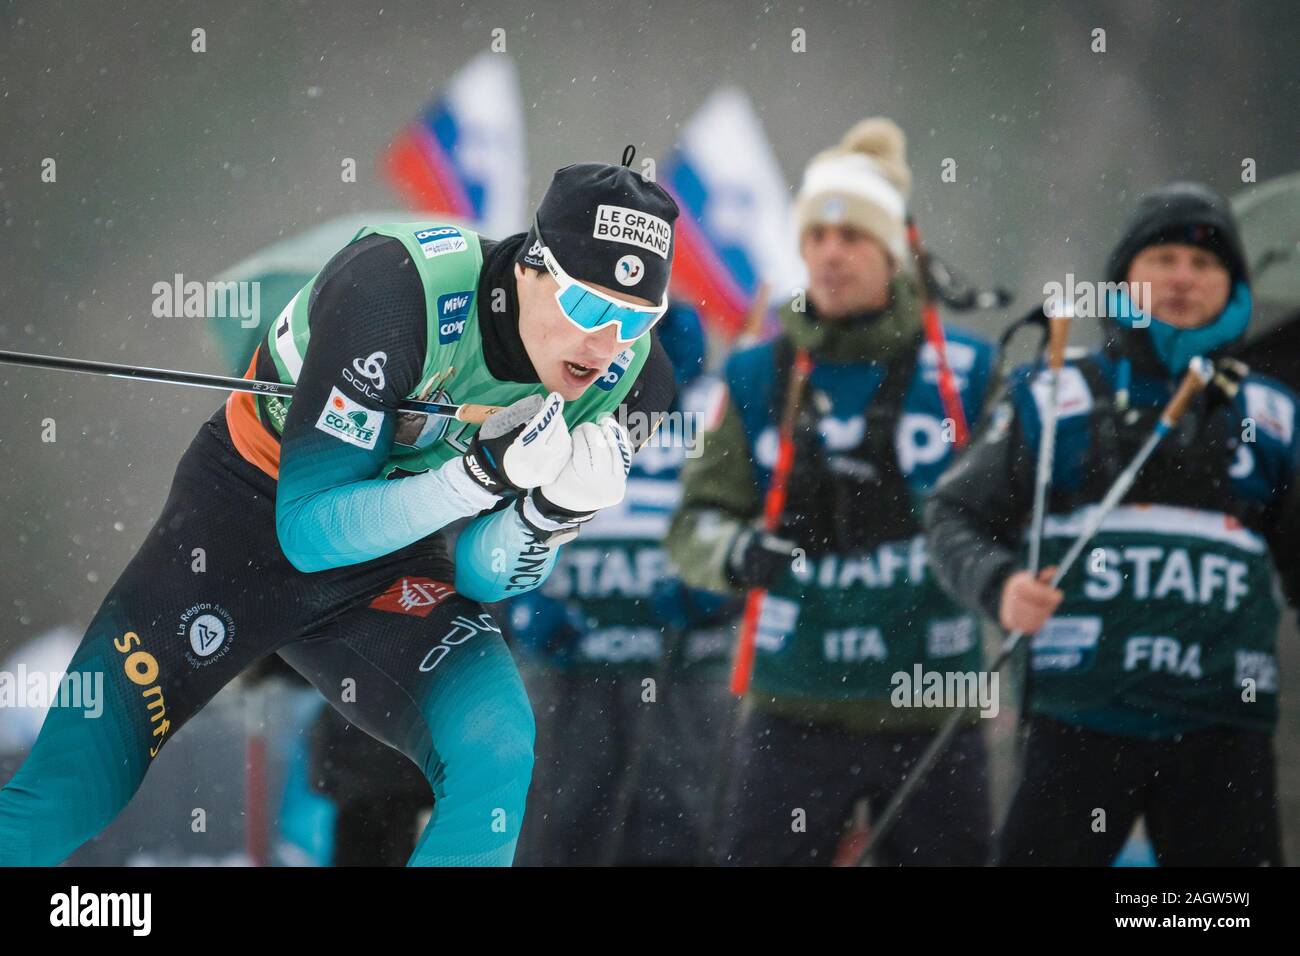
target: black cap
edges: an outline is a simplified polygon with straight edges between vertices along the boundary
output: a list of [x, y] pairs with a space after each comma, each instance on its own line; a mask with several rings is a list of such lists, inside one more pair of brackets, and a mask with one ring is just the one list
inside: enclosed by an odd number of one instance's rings
[[1190, 182], [1173, 182], [1142, 196], [1131, 215], [1121, 239], [1110, 255], [1106, 270], [1108, 282], [1125, 282], [1130, 262], [1145, 248], [1162, 243], [1177, 242], [1201, 247], [1217, 255], [1234, 279], [1249, 281], [1246, 261], [1238, 227], [1229, 205], [1222, 197], [1204, 185]]
[[[675, 222], [680, 211], [675, 201], [663, 188], [627, 167], [595, 163], [569, 165], [557, 171], [537, 211], [536, 220], [518, 256], [518, 262], [536, 269], [545, 269], [536, 232], [539, 225], [544, 242], [562, 269], [574, 278], [625, 292], [658, 304], [667, 288], [675, 242]], [[630, 146], [624, 161], [630, 163]]]

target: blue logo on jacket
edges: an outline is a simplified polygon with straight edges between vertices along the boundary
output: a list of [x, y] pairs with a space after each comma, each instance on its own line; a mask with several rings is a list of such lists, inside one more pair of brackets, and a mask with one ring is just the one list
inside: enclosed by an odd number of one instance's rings
[[613, 389], [630, 366], [635, 356], [633, 349], [629, 348], [620, 352], [614, 359], [603, 376], [595, 382], [596, 386], [602, 390], [609, 391]]
[[437, 299], [437, 317], [439, 333], [438, 338], [440, 344], [445, 345], [456, 341], [463, 335], [465, 323], [473, 301], [474, 290], [444, 294]]

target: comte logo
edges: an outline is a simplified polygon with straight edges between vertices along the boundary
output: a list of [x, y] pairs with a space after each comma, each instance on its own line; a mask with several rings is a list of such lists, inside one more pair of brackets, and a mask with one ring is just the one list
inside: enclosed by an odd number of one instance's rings
[[317, 429], [345, 442], [362, 448], [371, 449], [375, 447], [384, 415], [380, 412], [371, 410], [350, 399], [335, 387], [331, 392], [316, 424]]
[[465, 324], [473, 302], [474, 290], [449, 293], [439, 296], [436, 306], [439, 319], [439, 343], [445, 345], [459, 340], [464, 332]]

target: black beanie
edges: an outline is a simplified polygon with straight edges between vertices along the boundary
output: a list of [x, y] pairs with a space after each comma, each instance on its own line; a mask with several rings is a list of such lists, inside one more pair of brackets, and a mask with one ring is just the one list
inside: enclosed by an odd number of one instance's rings
[[1142, 196], [1130, 217], [1123, 235], [1109, 257], [1106, 272], [1108, 281], [1118, 283], [1126, 280], [1129, 266], [1138, 253], [1149, 246], [1171, 242], [1184, 243], [1206, 249], [1218, 256], [1234, 280], [1250, 281], [1238, 227], [1227, 201], [1203, 184], [1188, 182], [1173, 182]]
[[[562, 269], [574, 278], [614, 289], [659, 303], [668, 285], [675, 240], [675, 223], [680, 209], [664, 188], [626, 167], [594, 163], [569, 165], [557, 171], [537, 211], [536, 219], [546, 244]], [[535, 225], [531, 229], [518, 257], [519, 263], [541, 270], [545, 269]]]

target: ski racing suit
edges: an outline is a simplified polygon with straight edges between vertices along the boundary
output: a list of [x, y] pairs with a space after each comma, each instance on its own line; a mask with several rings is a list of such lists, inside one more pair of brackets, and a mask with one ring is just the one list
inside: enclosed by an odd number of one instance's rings
[[[467, 479], [462, 459], [477, 426], [403, 413], [396, 406], [406, 398], [505, 405], [545, 391], [521, 344], [512, 265], [523, 235], [492, 243], [457, 225], [428, 222], [366, 227], [291, 300], [254, 354], [247, 376], [296, 383], [294, 398], [235, 392], [202, 428], [181, 460], [161, 516], [94, 616], [65, 676], [103, 674], [104, 711], [96, 720], [71, 708], [52, 708], [31, 753], [0, 794], [0, 865], [55, 865], [106, 825], [129, 800], [160, 750], [219, 689], [260, 658], [277, 651], [354, 724], [414, 760], [435, 791], [435, 809], [408, 862], [412, 865], [508, 865], [514, 857], [533, 760], [534, 721], [524, 688], [495, 621], [482, 605], [528, 591], [546, 580], [558, 551], [524, 521], [520, 508]], [[620, 402], [653, 415], [667, 410], [674, 386], [667, 360], [648, 334], [630, 344], [582, 397], [563, 408], [569, 428], [615, 411]], [[451, 553], [444, 530], [461, 526]]]

